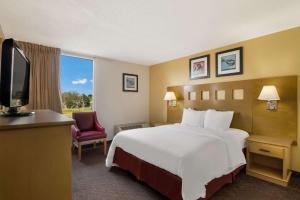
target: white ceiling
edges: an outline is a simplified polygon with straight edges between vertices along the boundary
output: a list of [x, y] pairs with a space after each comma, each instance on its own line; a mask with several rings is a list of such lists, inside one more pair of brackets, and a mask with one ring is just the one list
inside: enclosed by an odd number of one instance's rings
[[67, 51], [75, 52], [89, 55], [93, 55], [147, 65], [158, 63], [236, 42], [300, 25], [300, 0], [294, 0], [173, 0], [0, 0], [0, 21], [5, 37], [12, 37], [16, 39], [57, 47]]

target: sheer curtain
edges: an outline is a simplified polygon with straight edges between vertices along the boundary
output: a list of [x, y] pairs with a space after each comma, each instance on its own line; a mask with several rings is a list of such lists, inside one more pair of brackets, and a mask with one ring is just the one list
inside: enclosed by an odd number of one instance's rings
[[57, 112], [62, 113], [62, 104], [60, 88], [60, 55], [61, 51], [57, 48], [53, 48], [35, 44], [24, 42], [18, 42], [18, 44], [25, 54], [29, 59], [31, 64], [30, 67], [30, 95], [28, 108], [33, 110], [42, 109], [49, 109]]

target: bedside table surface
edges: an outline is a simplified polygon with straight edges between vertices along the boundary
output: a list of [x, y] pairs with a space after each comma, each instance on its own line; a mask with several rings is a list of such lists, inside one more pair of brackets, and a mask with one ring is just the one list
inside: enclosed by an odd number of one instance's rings
[[270, 144], [280, 146], [288, 147], [292, 145], [293, 141], [292, 139], [280, 137], [272, 137], [260, 135], [252, 135], [246, 139], [248, 140], [246, 141], [255, 142]]

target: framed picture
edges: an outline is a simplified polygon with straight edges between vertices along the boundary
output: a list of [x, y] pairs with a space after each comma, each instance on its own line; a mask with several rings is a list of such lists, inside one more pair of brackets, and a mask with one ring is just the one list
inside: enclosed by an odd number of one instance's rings
[[189, 72], [190, 78], [191, 80], [196, 79], [209, 78], [210, 76], [210, 57], [209, 55], [205, 55], [205, 56], [198, 57], [190, 59], [189, 68]]
[[220, 52], [216, 53], [216, 77], [226, 76], [243, 74], [243, 48], [241, 47], [237, 48], [236, 48]]
[[132, 74], [123, 73], [123, 91], [126, 92], [138, 92], [138, 75]]

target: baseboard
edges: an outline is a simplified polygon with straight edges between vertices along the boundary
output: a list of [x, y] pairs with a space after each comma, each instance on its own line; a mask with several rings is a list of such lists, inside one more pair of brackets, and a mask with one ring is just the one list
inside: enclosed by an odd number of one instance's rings
[[292, 169], [292, 176], [296, 177], [300, 177], [300, 172], [296, 171], [293, 171]]

